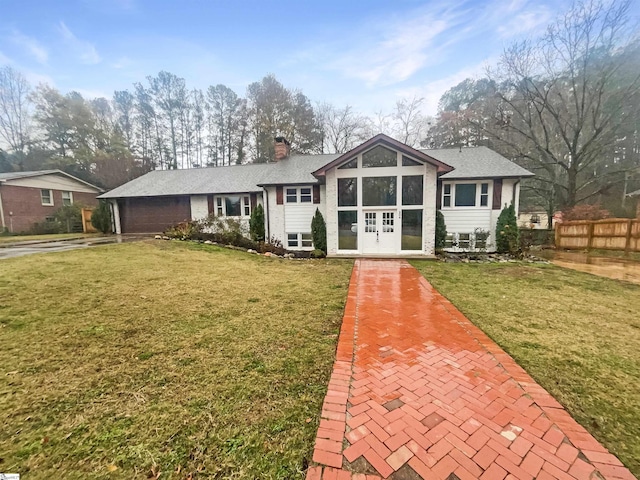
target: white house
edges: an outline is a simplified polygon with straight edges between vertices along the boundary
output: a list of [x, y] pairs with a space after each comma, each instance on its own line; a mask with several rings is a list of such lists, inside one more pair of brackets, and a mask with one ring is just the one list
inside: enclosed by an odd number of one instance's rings
[[157, 233], [181, 221], [203, 218], [210, 214], [233, 217], [247, 221], [256, 205], [263, 204], [267, 237], [279, 238], [285, 247], [292, 250], [312, 250], [311, 219], [318, 208], [326, 220], [328, 255], [333, 256], [423, 256], [434, 254], [436, 209], [442, 210], [447, 226], [448, 248], [454, 250], [493, 249], [495, 224], [501, 208], [513, 202], [517, 210], [521, 178], [533, 175], [487, 147], [431, 150], [416, 150], [381, 133], [344, 154], [320, 155], [290, 155], [288, 142], [281, 137], [276, 138], [276, 162], [201, 169], [153, 171], [100, 196], [111, 203], [114, 215], [114, 230], [118, 233]]

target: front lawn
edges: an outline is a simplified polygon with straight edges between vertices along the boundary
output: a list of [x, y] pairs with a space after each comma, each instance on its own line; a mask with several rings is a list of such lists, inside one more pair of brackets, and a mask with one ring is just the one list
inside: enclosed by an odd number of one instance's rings
[[565, 406], [572, 416], [624, 462], [636, 476], [640, 476], [640, 286], [555, 267], [512, 264], [448, 264], [413, 260], [414, 264], [435, 287], [514, 358], [527, 372]]
[[16, 243], [30, 241], [45, 241], [66, 240], [70, 239], [91, 237], [101, 235], [96, 233], [91, 234], [77, 233], [64, 233], [60, 234], [52, 234], [30, 235], [0, 235], [0, 245], [3, 244]]
[[0, 450], [0, 472], [21, 472], [25, 479], [265, 478], [300, 479], [311, 455], [321, 407], [331, 369], [352, 263], [348, 261], [303, 261], [272, 259], [205, 245], [150, 241], [10, 259], [0, 262]]

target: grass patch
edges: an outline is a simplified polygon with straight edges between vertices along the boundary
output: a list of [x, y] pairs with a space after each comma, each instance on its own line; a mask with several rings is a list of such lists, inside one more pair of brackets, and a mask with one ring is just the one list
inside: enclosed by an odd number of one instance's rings
[[624, 462], [636, 476], [640, 476], [640, 334], [638, 315], [640, 308], [640, 286], [548, 265], [536, 266], [513, 264], [450, 264], [420, 261], [411, 261], [429, 281], [474, 323], [484, 331], [505, 350], [538, 382], [566, 407], [572, 416]]
[[298, 261], [270, 259], [215, 247], [174, 242], [140, 242], [4, 260], [0, 263], [0, 404], [3, 426], [0, 430], [0, 471], [19, 472], [32, 479], [141, 478], [185, 479], [192, 473], [199, 478], [300, 479], [311, 455], [321, 407], [331, 369], [352, 263], [338, 260]]

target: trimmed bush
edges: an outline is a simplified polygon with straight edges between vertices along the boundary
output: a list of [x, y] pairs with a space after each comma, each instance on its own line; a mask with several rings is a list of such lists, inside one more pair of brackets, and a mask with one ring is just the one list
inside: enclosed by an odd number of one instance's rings
[[496, 226], [496, 248], [499, 253], [517, 254], [519, 250], [519, 235], [514, 205], [512, 204], [503, 209], [498, 218]]
[[108, 203], [104, 201], [100, 201], [99, 205], [93, 211], [91, 217], [91, 225], [99, 231], [104, 234], [111, 232], [112, 228], [111, 212]]
[[323, 251], [326, 255], [327, 251], [327, 243], [326, 224], [324, 219], [322, 215], [317, 208], [315, 214], [312, 220], [311, 227], [314, 249]]
[[260, 242], [264, 241], [265, 237], [265, 222], [264, 211], [262, 205], [258, 204], [252, 211], [249, 223], [250, 227], [250, 235], [252, 240]]
[[444, 216], [439, 209], [436, 213], [435, 238], [435, 246], [436, 250], [440, 250], [444, 248], [446, 240], [447, 228], [445, 222]]

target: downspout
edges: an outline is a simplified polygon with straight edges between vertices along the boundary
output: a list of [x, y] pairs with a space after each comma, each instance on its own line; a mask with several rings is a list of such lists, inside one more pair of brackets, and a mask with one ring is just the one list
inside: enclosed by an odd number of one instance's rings
[[1, 192], [0, 194], [0, 216], [2, 227], [2, 232], [3, 234], [6, 228], [4, 212], [2, 199]]
[[269, 209], [268, 192], [264, 186], [263, 186], [265, 210], [266, 224], [265, 242], [268, 242], [271, 236], [270, 233], [270, 222]]
[[520, 199], [519, 198], [519, 195], [517, 193], [519, 185], [522, 182], [519, 178], [514, 184], [513, 188], [512, 199], [512, 203], [514, 207], [516, 216], [516, 218], [519, 214], [519, 201], [517, 205], [516, 203], [516, 198]]

